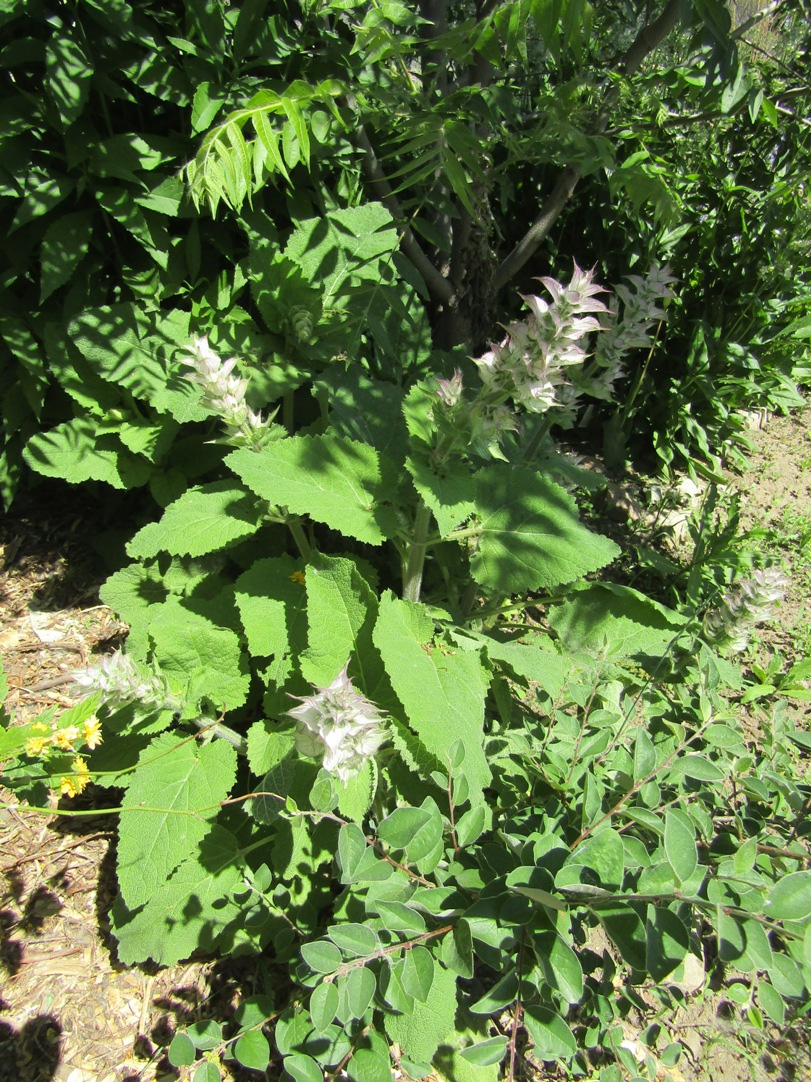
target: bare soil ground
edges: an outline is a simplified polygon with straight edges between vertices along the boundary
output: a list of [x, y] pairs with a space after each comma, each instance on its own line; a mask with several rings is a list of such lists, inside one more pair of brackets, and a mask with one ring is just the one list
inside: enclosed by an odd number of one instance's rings
[[[264, 990], [262, 960], [205, 960], [163, 969], [119, 965], [106, 916], [114, 894], [115, 817], [102, 812], [82, 819], [0, 808], [0, 1082], [167, 1082], [183, 1077], [164, 1058], [175, 1027], [206, 1018], [228, 1019], [242, 997]], [[104, 576], [87, 546], [88, 521], [62, 508], [43, 521], [14, 517], [0, 524], [0, 649], [11, 686], [7, 706], [16, 717], [30, 717], [54, 702], [70, 705], [74, 692], [67, 675], [118, 644], [124, 631], [109, 610], [97, 604], [97, 589]], [[811, 410], [794, 417], [776, 418], [752, 436], [757, 448], [746, 476], [729, 478], [744, 496], [744, 523], [771, 531], [763, 540], [792, 567], [792, 586], [767, 645], [792, 659], [811, 649], [811, 463]], [[680, 1082], [811, 1082], [809, 1031], [796, 1028], [752, 1030], [725, 993], [724, 982], [700, 972], [669, 1011], [658, 1006], [658, 1020], [669, 1040], [681, 1042], [685, 1051], [677, 1065], [656, 1077]], [[91, 789], [75, 802], [75, 807], [98, 811], [108, 797]], [[650, 1014], [639, 1012], [637, 1033], [651, 1023]], [[629, 1040], [634, 1043], [634, 1015], [628, 1018]]]

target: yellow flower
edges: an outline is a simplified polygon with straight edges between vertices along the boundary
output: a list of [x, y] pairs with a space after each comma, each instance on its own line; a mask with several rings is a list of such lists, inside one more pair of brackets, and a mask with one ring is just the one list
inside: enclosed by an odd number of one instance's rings
[[76, 796], [80, 791], [77, 782], [79, 780], [68, 776], [64, 776], [61, 778], [60, 789], [61, 794], [70, 798]]
[[48, 732], [50, 731], [47, 725], [40, 721], [34, 721], [30, 727], [32, 732]]
[[290, 580], [297, 583], [304, 586], [306, 581], [304, 572], [297, 570], [289, 576]]
[[84, 741], [89, 749], [92, 750], [104, 741], [101, 735], [101, 725], [96, 715], [92, 715], [86, 719], [83, 725], [83, 733]]
[[68, 726], [53, 731], [52, 741], [55, 746], [63, 750], [72, 751], [74, 742], [78, 739], [80, 734], [79, 729], [75, 726]]
[[82, 757], [78, 756], [71, 763], [75, 776], [62, 776], [60, 783], [60, 790], [63, 795], [70, 797], [74, 797], [80, 793], [86, 788], [90, 781], [90, 774], [86, 763]]
[[41, 755], [50, 744], [49, 738], [45, 737], [32, 737], [27, 740], [25, 744], [25, 751], [26, 755], [33, 757]]

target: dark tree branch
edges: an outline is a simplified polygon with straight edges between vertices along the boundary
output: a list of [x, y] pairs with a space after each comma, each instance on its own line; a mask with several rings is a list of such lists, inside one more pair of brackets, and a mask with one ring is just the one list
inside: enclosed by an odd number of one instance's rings
[[[572, 195], [583, 171], [580, 166], [571, 165], [564, 168], [538, 216], [525, 234], [499, 266], [495, 275], [495, 287], [500, 288], [506, 285], [531, 257], [546, 237]], [[662, 12], [653, 22], [642, 27], [636, 38], [618, 64], [626, 75], [632, 75], [638, 70], [644, 60], [675, 28], [681, 17], [681, 0], [669, 0]], [[613, 96], [609, 93], [604, 103], [602, 129], [607, 125], [607, 109]]]

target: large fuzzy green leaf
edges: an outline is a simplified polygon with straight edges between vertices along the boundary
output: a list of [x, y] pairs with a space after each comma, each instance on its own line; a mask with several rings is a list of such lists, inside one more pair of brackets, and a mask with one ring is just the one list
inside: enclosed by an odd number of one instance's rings
[[350, 675], [361, 692], [378, 703], [390, 693], [381, 659], [372, 642], [372, 633], [377, 613], [377, 602], [373, 592], [353, 561], [345, 558], [320, 557], [316, 565], [308, 567], [306, 577], [308, 604], [308, 649], [302, 659], [302, 673], [307, 681], [318, 686], [326, 686], [351, 658]]
[[181, 741], [176, 734], [164, 733], [157, 737], [142, 754], [123, 801], [118, 843], [118, 878], [122, 897], [131, 910], [146, 903], [174, 870], [191, 854], [195, 854], [198, 844], [210, 829], [220, 801], [228, 795], [236, 777], [236, 752], [229, 744], [219, 740], [199, 747], [194, 741]]
[[368, 445], [328, 435], [318, 436], [298, 436], [276, 442], [258, 452], [249, 450], [234, 451], [226, 460], [228, 466], [259, 496], [296, 514], [307, 515], [351, 537], [374, 544], [381, 542], [395, 533], [398, 525], [395, 511], [385, 503], [396, 487], [397, 475], [392, 464]]
[[239, 846], [236, 838], [216, 823], [172, 875], [157, 882], [144, 907], [133, 915], [120, 897], [114, 904], [112, 914], [113, 931], [117, 938], [119, 960], [125, 964], [133, 964], [152, 959], [161, 965], [172, 965], [199, 949], [211, 951], [224, 931], [240, 919], [241, 908], [231, 900], [232, 893], [242, 880], [238, 859]]
[[122, 490], [146, 484], [152, 471], [151, 465], [144, 459], [126, 452], [116, 437], [111, 435], [97, 436], [97, 426], [89, 417], [79, 417], [34, 436], [25, 447], [24, 457], [29, 466], [46, 476], [57, 477], [75, 484], [85, 481], [102, 481]]
[[476, 508], [481, 517], [481, 534], [478, 548], [471, 562], [472, 576], [484, 587], [507, 595], [535, 589], [546, 589], [571, 582], [610, 563], [620, 552], [618, 546], [608, 539], [593, 533], [580, 523], [574, 501], [564, 489], [530, 470], [499, 464], [481, 470], [476, 477]]
[[199, 556], [222, 549], [255, 533], [259, 529], [261, 512], [253, 495], [242, 486], [229, 481], [219, 481], [188, 491], [166, 509], [161, 519], [142, 528], [128, 544], [127, 551], [133, 558], [149, 558], [163, 551], [176, 555]]
[[137, 305], [122, 303], [85, 310], [69, 324], [69, 333], [74, 343], [95, 372], [106, 380], [127, 390], [136, 398], [147, 400], [158, 411], [171, 414], [179, 423], [208, 417], [208, 411], [198, 406], [199, 392], [183, 375], [181, 366], [175, 366], [175, 357], [190, 345], [189, 314], [176, 308], [164, 314], [145, 314]]
[[385, 1018], [385, 1027], [388, 1037], [400, 1046], [406, 1056], [418, 1063], [430, 1063], [440, 1044], [453, 1030], [457, 1004], [456, 974], [440, 966], [434, 966], [433, 979], [425, 1002], [415, 1002], [413, 1011], [408, 1014], [388, 1013]]
[[284, 253], [300, 266], [309, 281], [318, 282], [322, 290], [322, 305], [325, 310], [335, 305], [338, 298], [360, 280], [376, 282], [381, 278], [380, 265], [398, 247], [399, 239], [392, 216], [381, 203], [368, 203], [357, 207], [333, 211], [326, 215], [303, 222], [291, 237]]
[[236, 709], [245, 702], [250, 681], [246, 660], [236, 634], [227, 628], [216, 626], [203, 616], [187, 608], [176, 599], [171, 599], [163, 604], [149, 627], [155, 658], [161, 670], [177, 683], [183, 682], [186, 687], [184, 698], [189, 706], [206, 698], [218, 710]]
[[434, 624], [422, 606], [394, 598], [390, 593], [383, 596], [373, 639], [382, 655], [390, 682], [405, 711], [410, 726], [426, 749], [445, 765], [449, 760], [451, 747], [456, 740], [462, 740], [465, 750], [464, 770], [474, 802], [490, 779], [490, 769], [483, 750], [484, 701], [487, 688], [487, 678], [477, 652], [452, 650], [443, 644], [433, 645]]
[[549, 617], [549, 624], [569, 649], [599, 650], [608, 641], [613, 654], [642, 654], [659, 658], [687, 623], [687, 618], [629, 587], [610, 583], [596, 583], [586, 585], [563, 603], [552, 608]]

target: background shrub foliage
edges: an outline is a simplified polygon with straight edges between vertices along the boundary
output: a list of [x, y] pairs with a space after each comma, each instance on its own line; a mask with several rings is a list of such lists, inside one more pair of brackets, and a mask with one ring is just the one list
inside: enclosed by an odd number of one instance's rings
[[[4, 782], [36, 806], [56, 787], [69, 797], [93, 781], [122, 790], [114, 928], [122, 961], [172, 963], [196, 950], [261, 951], [290, 966], [289, 1001], [247, 1000], [229, 1032], [205, 1023], [175, 1037], [169, 1060], [213, 1079], [219, 1054], [263, 1070], [274, 1044], [292, 1078], [389, 1079], [392, 1060], [416, 1078], [435, 1068], [451, 1079], [513, 1077], [520, 1056], [559, 1061], [581, 1076], [601, 1057], [605, 1082], [642, 1069], [623, 1046], [622, 1019], [640, 986], [678, 981], [710, 933], [715, 958], [743, 976], [738, 1001], [753, 1026], [805, 1008], [811, 986], [811, 873], [805, 870], [808, 791], [796, 764], [810, 744], [780, 703], [764, 720], [756, 748], [731, 702], [746, 678], [724, 651], [767, 614], [780, 583], [766, 571], [745, 579], [745, 555], [714, 564], [709, 516], [677, 609], [609, 579], [618, 546], [581, 523], [573, 494], [594, 483], [560, 448], [560, 432], [620, 465], [630, 453], [714, 472], [746, 406], [791, 407], [808, 372], [807, 56], [809, 23], [788, 3], [734, 25], [721, 0], [591, 4], [578, 0], [465, 3], [332, 2], [38, 3], [4, 3], [2, 205], [6, 267], [0, 298], [4, 500], [12, 500], [24, 463], [45, 476], [148, 490], [160, 508], [134, 535], [101, 596], [131, 627], [126, 652], [77, 677], [93, 693], [70, 713], [3, 730]], [[618, 371], [600, 337], [622, 354]], [[803, 695], [801, 669], [786, 684]]]

